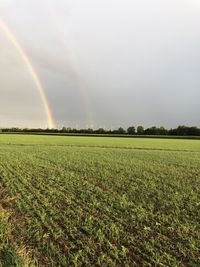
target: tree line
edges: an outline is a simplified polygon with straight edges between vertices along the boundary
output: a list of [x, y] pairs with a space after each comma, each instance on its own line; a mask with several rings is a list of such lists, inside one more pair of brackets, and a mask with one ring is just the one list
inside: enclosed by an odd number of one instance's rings
[[167, 129], [163, 127], [159, 127], [153, 126], [154, 127], [145, 128], [142, 126], [131, 126], [126, 129], [122, 128], [124, 127], [120, 127], [117, 129], [113, 130], [103, 129], [105, 128], [94, 129], [90, 128], [86, 129], [78, 129], [64, 126], [60, 129], [48, 129], [50, 128], [44, 129], [40, 128], [36, 129], [36, 128], [32, 129], [28, 128], [2, 128], [1, 127], [0, 132], [11, 133], [19, 132], [20, 133], [53, 133], [79, 134], [110, 134], [131, 135], [159, 135], [180, 136], [200, 136], [200, 128], [193, 126], [191, 127], [183, 125], [181, 125], [176, 128]]

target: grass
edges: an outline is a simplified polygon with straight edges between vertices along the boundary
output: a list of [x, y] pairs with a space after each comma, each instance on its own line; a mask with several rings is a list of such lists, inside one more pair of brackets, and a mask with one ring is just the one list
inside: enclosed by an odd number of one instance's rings
[[[119, 266], [199, 266], [200, 262], [200, 197], [200, 140], [145, 139], [109, 138], [48, 136], [12, 135], [0, 135], [0, 187], [6, 194], [6, 199], [13, 199], [9, 205], [4, 205], [0, 216], [1, 228], [1, 240], [6, 246], [0, 246], [0, 254], [2, 266]], [[13, 263], [5, 264], [5, 250], [7, 254], [12, 246]]]

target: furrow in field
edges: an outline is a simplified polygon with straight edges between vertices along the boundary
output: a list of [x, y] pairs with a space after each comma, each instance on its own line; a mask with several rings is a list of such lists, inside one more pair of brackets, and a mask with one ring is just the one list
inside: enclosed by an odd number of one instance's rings
[[[185, 149], [180, 149], [176, 148], [176, 149], [172, 148], [156, 147], [158, 148], [153, 147], [149, 147], [133, 146], [128, 146], [118, 145], [114, 146], [110, 145], [88, 145], [70, 144], [51, 144], [53, 143], [45, 144], [30, 144], [32, 143], [26, 144], [22, 144], [24, 143], [18, 144], [14, 144], [13, 142], [12, 146], [19, 147], [42, 147], [58, 147], [82, 148], [90, 148], [109, 149], [130, 150], [139, 150], [154, 151], [179, 152], [183, 152], [200, 153], [200, 151], [199, 150]], [[0, 145], [3, 146], [8, 146], [8, 147], [12, 144], [8, 143], [4, 143]]]

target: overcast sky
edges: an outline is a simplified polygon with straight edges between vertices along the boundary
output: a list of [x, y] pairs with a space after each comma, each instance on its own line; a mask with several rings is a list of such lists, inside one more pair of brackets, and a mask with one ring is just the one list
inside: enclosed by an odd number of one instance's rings
[[[41, 0], [0, 0], [0, 17], [12, 31], [26, 51], [37, 71], [45, 88], [58, 127], [62, 125], [80, 127], [99, 127], [114, 128], [120, 126], [126, 127], [130, 125], [159, 126], [174, 127], [180, 124], [195, 125], [200, 126], [200, 0], [194, 0]], [[31, 76], [15, 48], [0, 27], [0, 126], [38, 126], [45, 127], [46, 119], [43, 107]]]

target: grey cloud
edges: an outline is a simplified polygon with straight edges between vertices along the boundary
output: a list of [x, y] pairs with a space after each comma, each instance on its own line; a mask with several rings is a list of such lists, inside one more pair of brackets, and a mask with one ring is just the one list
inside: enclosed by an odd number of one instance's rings
[[166, 1], [154, 0], [150, 1], [144, 0], [100, 0], [70, 0], [46, 1], [20, 0], [12, 3], [9, 9], [0, 9], [0, 14], [16, 34], [32, 60], [43, 82], [57, 121], [61, 124], [78, 125], [82, 127], [88, 124], [88, 112], [93, 118], [93, 125], [97, 127], [103, 124], [107, 127], [120, 125], [127, 126], [131, 124], [158, 125], [172, 127], [178, 124], [200, 125], [199, 117], [200, 107], [199, 103], [200, 89], [200, 54], [199, 50], [200, 42], [200, 6], [196, 0], [170, 0]]

